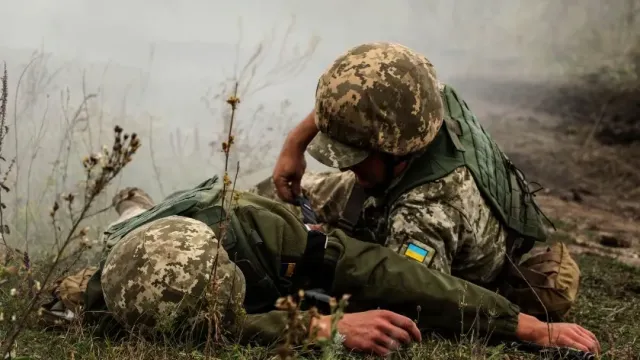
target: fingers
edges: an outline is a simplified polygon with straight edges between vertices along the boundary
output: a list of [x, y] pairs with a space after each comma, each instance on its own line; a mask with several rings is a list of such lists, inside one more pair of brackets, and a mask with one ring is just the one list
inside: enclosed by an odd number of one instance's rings
[[577, 325], [575, 329], [575, 335], [580, 344], [586, 347], [589, 350], [585, 350], [598, 354], [599, 354], [601, 349], [598, 341], [594, 334], [587, 330]]
[[351, 349], [359, 351], [366, 353], [372, 353], [381, 356], [388, 356], [392, 351], [388, 346], [394, 345], [389, 341], [385, 342], [381, 337], [381, 333], [379, 335], [372, 338], [366, 339], [367, 340], [362, 339], [353, 345]]
[[569, 328], [567, 334], [568, 339], [569, 337], [569, 342], [568, 346], [574, 347], [583, 351], [590, 352], [599, 353], [599, 344], [596, 339], [594, 335], [578, 325], [574, 325]]
[[412, 320], [405, 316], [389, 311], [384, 311], [383, 316], [392, 324], [408, 333], [414, 341], [419, 342], [421, 341], [421, 334], [416, 324]]
[[577, 325], [572, 324], [573, 326], [562, 327], [557, 338], [554, 342], [557, 346], [564, 346], [587, 352], [592, 352], [598, 354], [600, 353], [600, 347], [599, 343], [595, 337], [595, 335], [583, 328]]
[[404, 344], [410, 344], [414, 339], [421, 340], [421, 336], [415, 324], [408, 318], [395, 313], [384, 310], [380, 312], [380, 320], [377, 324], [377, 332], [373, 339], [376, 344], [387, 349], [387, 353], [394, 351]]
[[296, 197], [302, 193], [301, 188], [301, 178], [294, 178], [296, 179], [292, 179], [291, 184], [291, 189], [290, 187], [292, 194], [292, 199]]
[[401, 344], [396, 340], [391, 337], [388, 336], [381, 332], [374, 340], [375, 344], [385, 349], [385, 355], [387, 355], [394, 351], [398, 350], [400, 348]]
[[588, 352], [590, 351], [588, 347], [587, 346], [577, 342], [572, 342], [572, 344], [568, 345], [570, 347], [574, 349], [579, 350], [584, 352]]
[[291, 188], [287, 179], [281, 176], [277, 176], [273, 178], [273, 179], [277, 194], [282, 200], [290, 203], [294, 203], [294, 197]]
[[291, 203], [295, 203], [295, 200], [298, 195], [302, 194], [301, 187], [301, 177], [288, 178], [284, 176], [273, 176], [273, 180], [276, 190], [277, 195], [284, 201]]
[[401, 343], [403, 344], [407, 344], [411, 343], [412, 339], [407, 331], [390, 323], [386, 322], [382, 322], [380, 326], [379, 325], [379, 330], [389, 338], [396, 341], [399, 345]]
[[593, 341], [593, 346], [595, 350], [595, 352], [600, 353], [601, 349], [601, 347], [599, 341], [595, 335], [590, 331], [582, 327], [577, 328], [587, 337]]

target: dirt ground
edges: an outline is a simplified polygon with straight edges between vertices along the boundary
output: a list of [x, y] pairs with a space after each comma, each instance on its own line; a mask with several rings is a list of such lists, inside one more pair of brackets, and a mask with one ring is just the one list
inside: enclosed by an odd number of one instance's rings
[[[622, 117], [618, 113], [606, 114], [585, 110], [590, 106], [594, 109], [597, 104], [582, 105], [579, 101], [573, 103], [576, 111], [569, 116], [570, 106], [560, 108], [553, 105], [563, 101], [551, 96], [559, 88], [546, 88], [505, 82], [495, 83], [479, 80], [467, 80], [454, 85], [460, 90], [472, 109], [516, 165], [524, 171], [529, 181], [537, 183], [544, 188], [535, 195], [541, 207], [556, 226], [553, 236], [569, 243], [572, 252], [604, 255], [633, 266], [640, 266], [640, 137], [629, 133], [640, 124], [640, 112], [629, 106], [640, 104], [640, 97], [630, 99], [625, 105], [624, 119], [630, 126], [617, 138], [610, 135], [622, 127], [619, 123]], [[536, 189], [538, 184], [532, 184], [532, 189]]]

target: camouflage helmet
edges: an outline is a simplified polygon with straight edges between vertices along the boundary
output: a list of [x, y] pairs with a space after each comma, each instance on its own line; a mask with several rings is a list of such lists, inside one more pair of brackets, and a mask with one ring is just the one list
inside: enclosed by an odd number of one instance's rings
[[316, 87], [315, 120], [319, 132], [307, 148], [310, 155], [325, 165], [336, 168], [346, 168], [356, 165], [368, 157], [372, 150], [402, 156], [422, 150], [432, 141], [442, 124], [444, 113], [439, 87], [434, 68], [426, 57], [402, 45], [391, 43], [378, 42], [363, 44], [352, 48], [335, 60], [331, 67], [322, 74]]
[[[170, 216], [156, 220], [132, 230], [114, 245], [106, 259], [101, 276], [101, 283], [106, 305], [111, 314], [125, 327], [159, 331], [174, 331], [186, 328], [202, 330], [207, 324], [206, 315], [215, 301], [218, 311], [224, 315], [220, 319], [231, 324], [240, 310], [245, 296], [245, 278], [241, 271], [231, 262], [227, 253], [222, 247], [218, 247], [218, 240], [211, 228], [204, 223], [187, 217]], [[208, 296], [216, 253], [218, 266], [215, 273], [217, 287], [214, 301]]]

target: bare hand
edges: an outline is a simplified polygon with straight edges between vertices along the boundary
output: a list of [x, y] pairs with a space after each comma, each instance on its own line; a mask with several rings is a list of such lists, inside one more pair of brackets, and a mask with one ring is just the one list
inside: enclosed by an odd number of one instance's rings
[[517, 331], [517, 335], [521, 340], [535, 343], [542, 346], [548, 346], [567, 347], [587, 352], [599, 354], [601, 350], [599, 342], [593, 333], [576, 324], [568, 323], [545, 323], [531, 316], [520, 313], [519, 318], [519, 322]]
[[[390, 311], [382, 310], [372, 310], [364, 312], [345, 314], [341, 320], [337, 323], [338, 332], [345, 337], [343, 345], [349, 349], [385, 356], [396, 350], [402, 345], [410, 344], [414, 341], [421, 342], [421, 335], [415, 323], [406, 317]], [[330, 316], [323, 316], [321, 321], [319, 337], [328, 337], [330, 329], [331, 320]]]
[[296, 196], [301, 194], [301, 180], [306, 168], [306, 161], [304, 157], [304, 151], [296, 150], [295, 146], [289, 147], [285, 146], [279, 156], [272, 175], [277, 194], [282, 200], [290, 203], [294, 203]]

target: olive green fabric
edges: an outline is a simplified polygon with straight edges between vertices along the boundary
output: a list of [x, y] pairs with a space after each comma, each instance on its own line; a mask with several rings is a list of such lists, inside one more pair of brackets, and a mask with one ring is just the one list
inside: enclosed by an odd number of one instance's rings
[[507, 278], [500, 288], [500, 292], [520, 306], [522, 311], [538, 318], [543, 321], [563, 321], [576, 301], [581, 273], [577, 264], [572, 258], [566, 245], [558, 241], [551, 246], [535, 248], [527, 254], [524, 260], [518, 266], [508, 265]]
[[[259, 221], [245, 217], [245, 209], [250, 206], [239, 198], [234, 204], [235, 210], [229, 216], [228, 226], [225, 227], [225, 235], [222, 245], [245, 275], [247, 283], [247, 292], [244, 303], [245, 310], [250, 313], [272, 310], [276, 299], [283, 294], [282, 287], [277, 278], [279, 257], [266, 259], [256, 247], [256, 238], [283, 238], [283, 230], [277, 220], [287, 215], [294, 220], [293, 215], [285, 209], [268, 211], [268, 203], [262, 208], [264, 218]], [[222, 198], [220, 188], [217, 184], [217, 178], [215, 177], [200, 184], [193, 189], [174, 193], [163, 202], [143, 213], [110, 227], [105, 233], [107, 250], [99, 267], [101, 271], [104, 265], [104, 259], [112, 247], [132, 230], [153, 221], [173, 215], [179, 215], [192, 218], [204, 222], [217, 234], [221, 233], [221, 226], [226, 218], [221, 202]], [[104, 307], [100, 283], [101, 279], [101, 272], [97, 272], [90, 279], [85, 301], [88, 312], [103, 311]], [[298, 232], [286, 237], [287, 245], [279, 255], [287, 257], [289, 252], [299, 250], [300, 243], [294, 240], [306, 236], [306, 231], [303, 224], [298, 220]], [[265, 249], [272, 254], [281, 248]], [[274, 242], [264, 242], [269, 245]], [[304, 245], [300, 250], [304, 251]]]
[[[238, 192], [233, 206], [231, 226], [226, 227], [227, 235], [223, 241], [224, 248], [234, 248], [234, 243], [246, 243], [235, 248], [253, 249], [257, 252], [251, 256], [229, 252], [229, 257], [236, 263], [250, 258], [253, 267], [259, 274], [266, 275], [281, 293], [288, 287], [281, 284], [286, 277], [282, 273], [283, 264], [296, 263], [295, 271], [287, 278], [291, 281], [288, 288], [292, 294], [302, 287], [306, 289], [320, 287], [336, 298], [346, 293], [352, 295], [353, 308], [361, 310], [380, 307], [398, 312], [417, 320], [421, 329], [457, 333], [471, 329], [482, 333], [511, 338], [515, 336], [519, 308], [501, 296], [481, 287], [410, 261], [389, 249], [379, 245], [355, 240], [340, 230], [329, 232], [327, 247], [321, 257], [322, 264], [304, 268], [311, 255], [305, 254], [309, 233], [303, 223], [282, 204], [248, 192]], [[111, 230], [108, 241], [115, 243], [115, 239], [130, 230], [131, 224], [140, 224], [157, 217], [186, 214], [208, 224], [216, 234], [220, 234], [219, 190], [209, 182], [193, 191], [186, 191]], [[278, 341], [284, 332], [287, 322], [287, 313], [272, 308], [261, 313], [249, 313], [237, 327], [242, 343], [253, 342], [268, 344]], [[252, 292], [251, 287], [266, 288], [258, 283], [265, 280], [245, 275], [247, 282], [247, 297], [259, 297], [261, 301], [275, 303], [275, 293]], [[87, 292], [99, 297], [99, 270], [92, 286], [88, 286]], [[262, 240], [265, 252], [255, 246], [257, 238]], [[324, 278], [334, 279], [330, 285], [322, 283]], [[180, 214], [170, 214], [177, 209], [188, 209]], [[310, 313], [304, 311], [303, 318], [310, 321]]]
[[[108, 228], [104, 233], [107, 253], [120, 239], [134, 229], [151, 221], [173, 215], [180, 215], [189, 217], [193, 214], [206, 208], [210, 210], [207, 212], [209, 219], [204, 223], [211, 223], [219, 221], [223, 216], [222, 210], [219, 206], [215, 206], [216, 202], [221, 200], [220, 191], [218, 184], [218, 177], [214, 176], [198, 185], [192, 189], [176, 192], [172, 194], [161, 203], [156, 205], [144, 212], [127, 220], [114, 225]], [[107, 257], [105, 253], [103, 259]]]
[[459, 167], [466, 166], [471, 172], [481, 192], [503, 224], [524, 238], [540, 241], [546, 241], [546, 234], [541, 219], [541, 214], [519, 172], [497, 145], [485, 131], [465, 102], [461, 100], [455, 90], [450, 85], [444, 85], [442, 97], [445, 108], [444, 124], [440, 129], [433, 142], [411, 164], [401, 181], [388, 192], [388, 203], [393, 203], [398, 197], [417, 186], [443, 178]]
[[[382, 246], [353, 239], [339, 229], [328, 234], [328, 242], [324, 263], [333, 264], [334, 274], [325, 274], [334, 279], [332, 287], [324, 289], [330, 294], [339, 298], [343, 294], [350, 294], [354, 309], [359, 310], [381, 308], [392, 310], [417, 320], [421, 330], [436, 330], [455, 333], [472, 328], [480, 333], [508, 337], [514, 337], [519, 308], [501, 296], [491, 291], [413, 262]], [[271, 256], [267, 273], [277, 272], [284, 262], [299, 260], [298, 266], [304, 265], [303, 255], [307, 240], [307, 231], [296, 215], [289, 211], [284, 205], [250, 193], [240, 193], [235, 213], [246, 231], [256, 230], [263, 240]], [[242, 325], [242, 342], [253, 341], [260, 343], [270, 343], [278, 340], [286, 327], [286, 312], [273, 310], [262, 314], [249, 314]], [[308, 288], [316, 288], [318, 284], [308, 281], [309, 274], [298, 273], [293, 276], [291, 289], [294, 293], [300, 284], [308, 284]], [[308, 311], [302, 313], [304, 321], [310, 320]], [[421, 311], [416, 310], [419, 304]]]
[[511, 337], [515, 336], [519, 308], [503, 297], [489, 290], [433, 269], [429, 269], [419, 262], [412, 261], [386, 247], [353, 239], [340, 230], [334, 230], [329, 235], [329, 249], [339, 254], [336, 269], [336, 279], [331, 293], [336, 294], [350, 293], [353, 303], [363, 302], [370, 308], [379, 307], [395, 311], [416, 320], [420, 330], [435, 329], [458, 334], [467, 332], [472, 329], [483, 335], [491, 334], [500, 336]]

